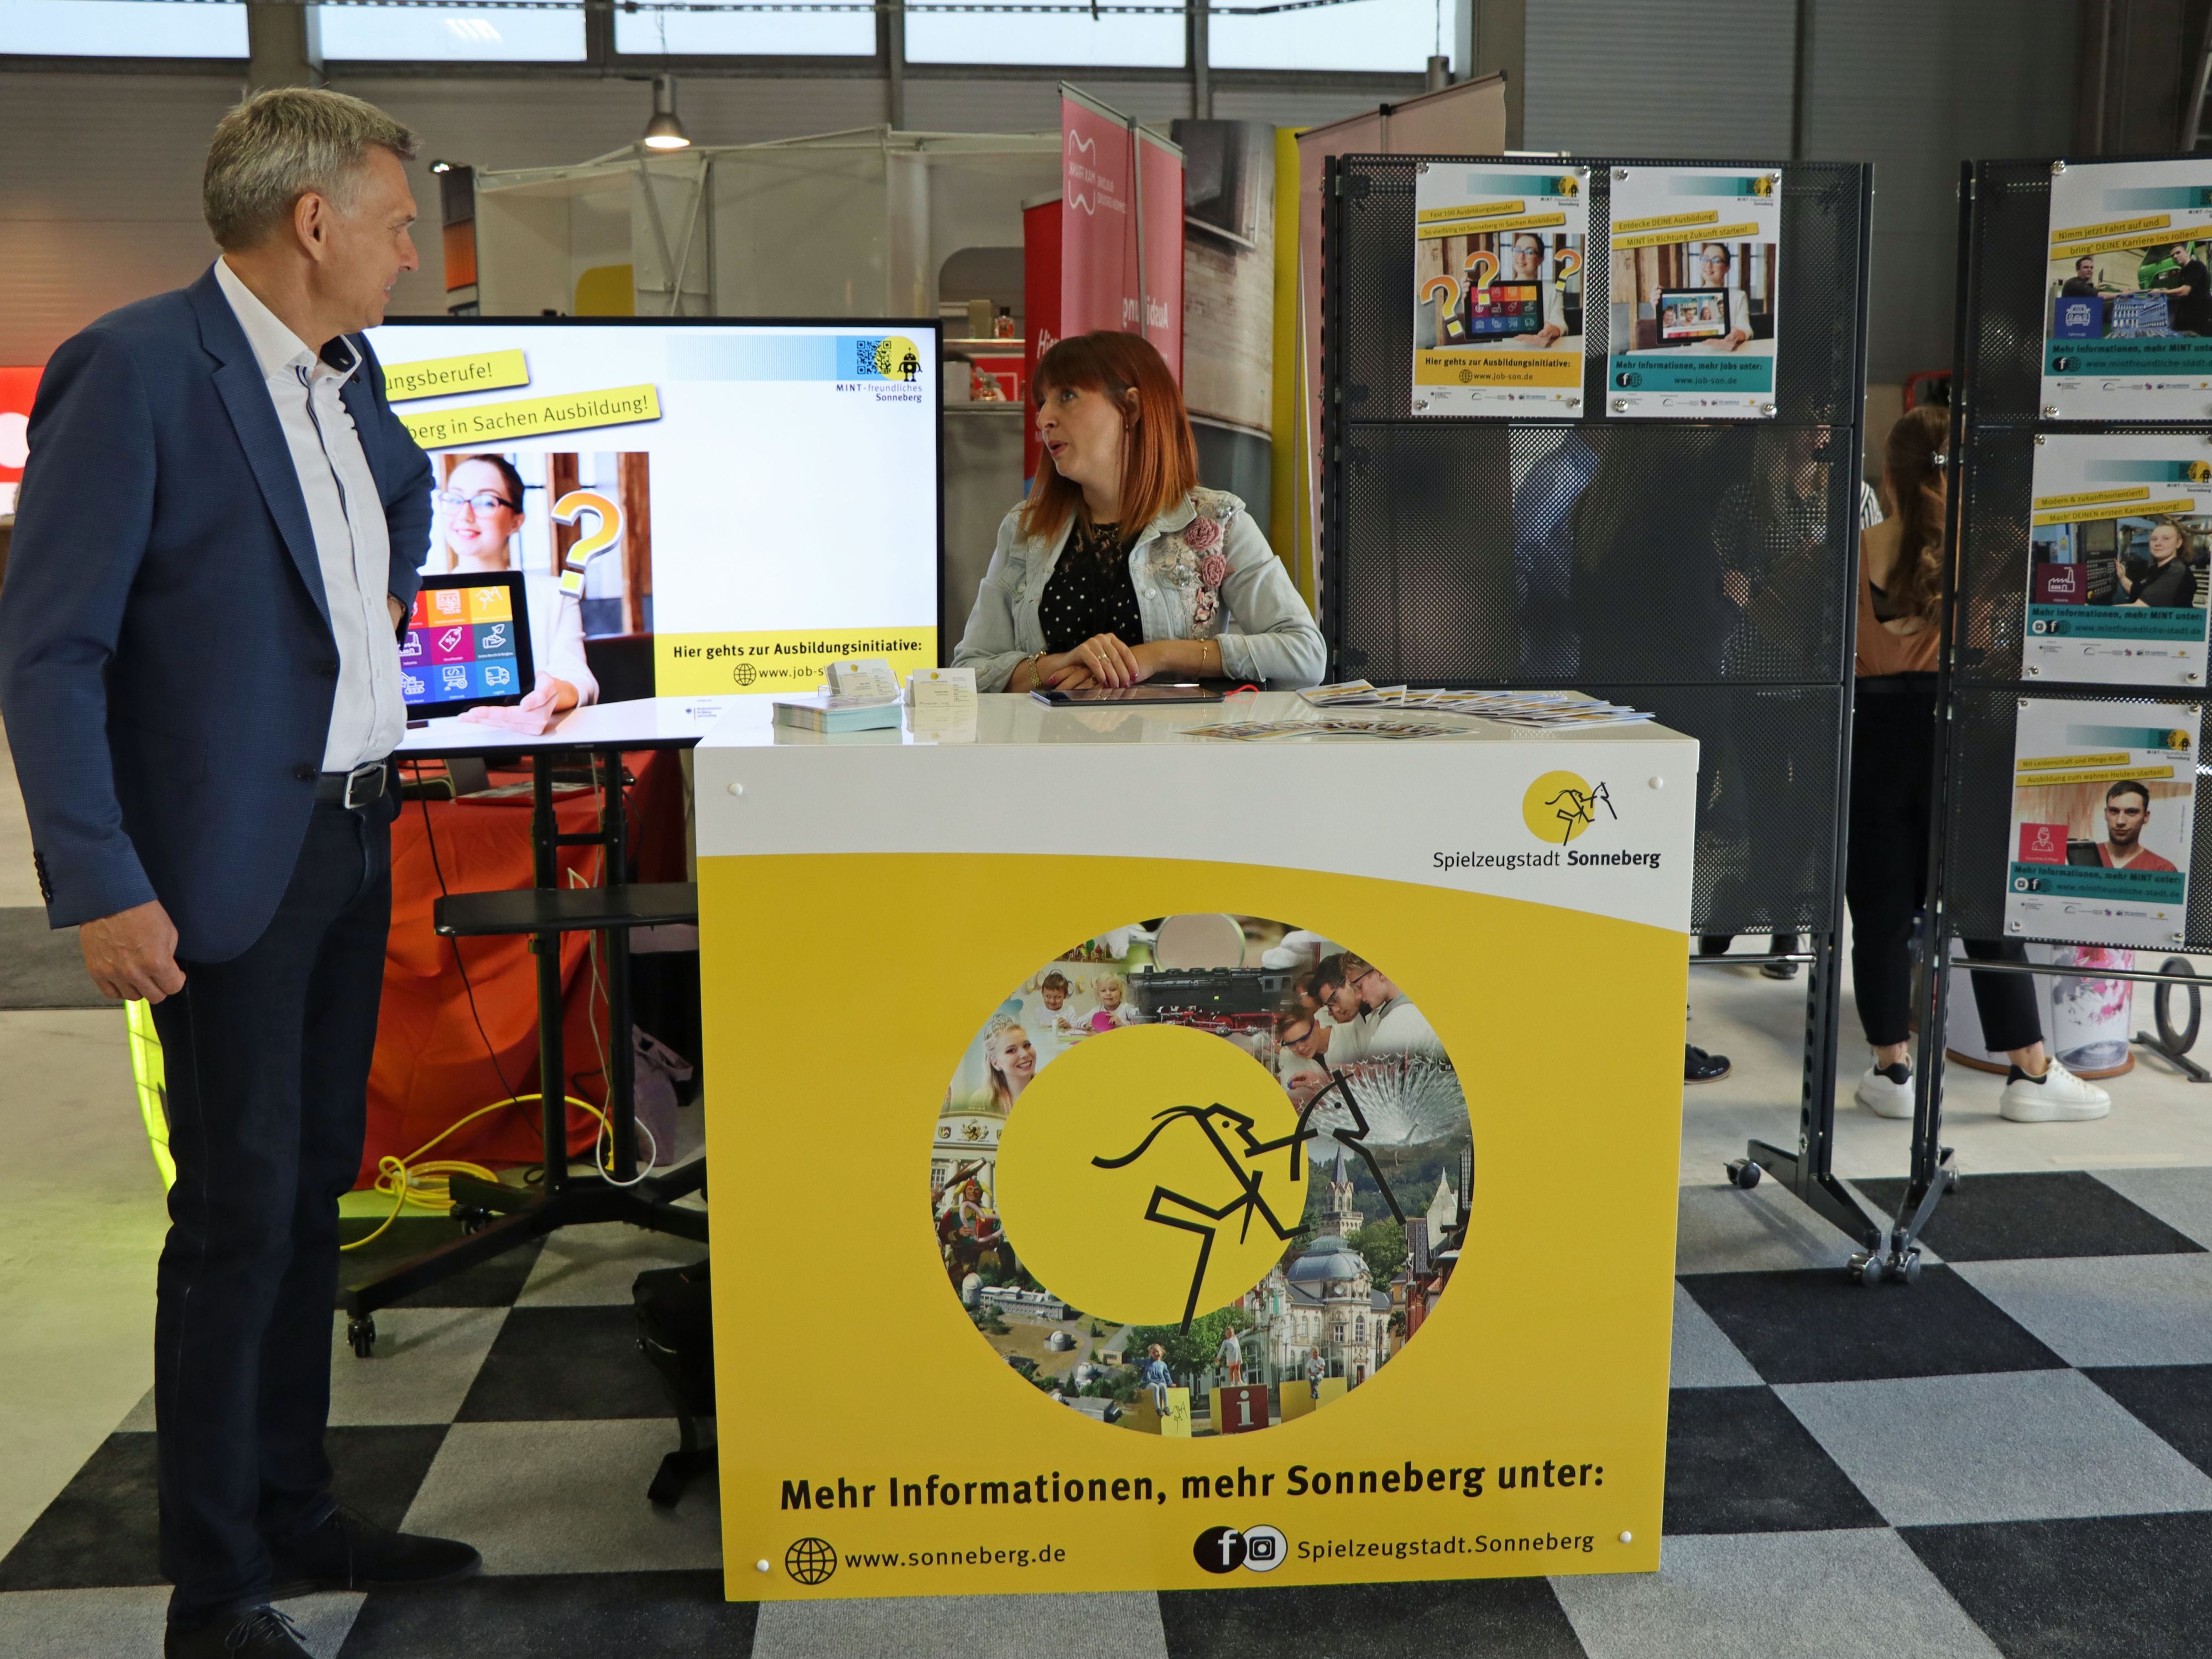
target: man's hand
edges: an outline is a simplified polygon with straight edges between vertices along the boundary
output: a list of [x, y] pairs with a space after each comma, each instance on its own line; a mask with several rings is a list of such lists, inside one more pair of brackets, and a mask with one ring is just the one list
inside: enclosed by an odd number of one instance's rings
[[178, 933], [163, 905], [155, 900], [82, 925], [79, 940], [88, 975], [102, 995], [118, 1000], [142, 1000], [155, 1004], [185, 988], [185, 976], [174, 960]]

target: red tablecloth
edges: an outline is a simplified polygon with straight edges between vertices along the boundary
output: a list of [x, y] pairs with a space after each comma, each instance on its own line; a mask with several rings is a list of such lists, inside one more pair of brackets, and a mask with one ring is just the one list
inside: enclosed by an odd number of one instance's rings
[[[371, 1079], [361, 1185], [374, 1182], [380, 1156], [407, 1156], [470, 1111], [507, 1097], [500, 1075], [516, 1093], [538, 1090], [536, 960], [524, 936], [447, 940], [432, 931], [432, 908], [441, 890], [454, 892], [524, 888], [532, 884], [530, 798], [527, 793], [492, 800], [429, 801], [408, 803], [392, 830], [393, 912]], [[629, 802], [640, 879], [683, 879], [681, 774], [674, 756], [642, 753], [625, 757], [637, 779]], [[606, 1097], [599, 1046], [605, 1042], [605, 969], [595, 990], [586, 954], [594, 935], [564, 934], [561, 951], [568, 1094], [599, 1104]], [[440, 1145], [431, 1155], [495, 1166], [537, 1163], [542, 1156], [540, 1105], [534, 1100], [483, 1117]], [[562, 833], [586, 833], [597, 828], [597, 795], [584, 789], [560, 793], [555, 806]], [[562, 847], [557, 856], [563, 883], [601, 884], [603, 849], [593, 847]], [[573, 1107], [568, 1115], [570, 1152], [586, 1154], [596, 1135], [596, 1120]], [[475, 1018], [456, 957], [458, 949], [474, 990]]]

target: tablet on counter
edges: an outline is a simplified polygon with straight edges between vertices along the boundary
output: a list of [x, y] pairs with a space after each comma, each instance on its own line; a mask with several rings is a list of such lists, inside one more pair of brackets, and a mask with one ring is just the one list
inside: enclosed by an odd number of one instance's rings
[[1119, 704], [1218, 703], [1224, 699], [1223, 691], [1192, 683], [1141, 684], [1127, 687], [1090, 687], [1073, 690], [1036, 689], [1030, 695], [1041, 702], [1057, 707]]

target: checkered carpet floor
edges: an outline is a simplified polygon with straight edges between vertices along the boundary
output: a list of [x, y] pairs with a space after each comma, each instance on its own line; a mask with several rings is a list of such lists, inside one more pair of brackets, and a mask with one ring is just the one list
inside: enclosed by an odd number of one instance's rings
[[[1681, 1202], [1663, 1571], [1655, 1576], [1109, 1595], [754, 1605], [722, 1601], [712, 1480], [666, 1513], [647, 1504], [643, 1488], [675, 1437], [654, 1378], [633, 1351], [628, 1286], [641, 1267], [696, 1258], [697, 1248], [617, 1228], [579, 1230], [481, 1268], [415, 1305], [380, 1313], [378, 1358], [355, 1361], [337, 1321], [332, 1445], [342, 1496], [375, 1517], [477, 1543], [488, 1571], [459, 1589], [418, 1596], [322, 1596], [289, 1605], [319, 1656], [503, 1658], [629, 1654], [769, 1659], [1059, 1653], [1206, 1659], [1479, 1655], [1528, 1659], [2006, 1655], [2014, 1659], [2202, 1659], [2212, 1643], [2212, 1168], [1971, 1176], [1937, 1215], [1920, 1285], [1864, 1291], [1842, 1280], [1845, 1242], [1776, 1189], [1685, 1188]], [[0, 1652], [16, 1659], [133, 1659], [156, 1653], [166, 1592], [156, 1572], [151, 1414], [143, 1405], [104, 1443], [0, 1565]], [[361, 1257], [396, 1261], [450, 1233], [447, 1222], [407, 1221]], [[1869, 1199], [1893, 1205], [1893, 1183], [1864, 1182]]]

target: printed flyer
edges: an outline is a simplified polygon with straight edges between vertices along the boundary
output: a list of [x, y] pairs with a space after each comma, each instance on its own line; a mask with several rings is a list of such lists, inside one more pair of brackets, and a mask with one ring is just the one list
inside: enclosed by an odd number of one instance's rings
[[2058, 942], [2146, 946], [2179, 946], [2185, 939], [2197, 743], [2193, 708], [2154, 702], [2096, 703], [2026, 701], [2017, 720], [2007, 933]]
[[2212, 440], [2200, 436], [2051, 435], [2039, 441], [2034, 463], [2023, 665], [2027, 676], [2057, 682], [2100, 682], [2187, 688], [2205, 684], [2208, 611], [2201, 604], [2207, 532], [2212, 530]]
[[1588, 168], [1551, 173], [1505, 171], [1510, 163], [1427, 164], [1416, 178], [1414, 410], [1416, 414], [1540, 416], [1579, 412], [1583, 404], [1584, 361], [1583, 287], [1586, 237]]
[[1607, 410], [1627, 417], [1760, 418], [1775, 414], [1776, 337], [1782, 173], [1775, 169], [1630, 167], [1615, 170], [1611, 195], [1610, 348], [1607, 366]]
[[2212, 235], [2212, 159], [2100, 164], [2053, 163], [2044, 301], [2045, 348], [2040, 398], [2045, 418], [2199, 419], [2212, 414], [2212, 296], [2203, 250]]

